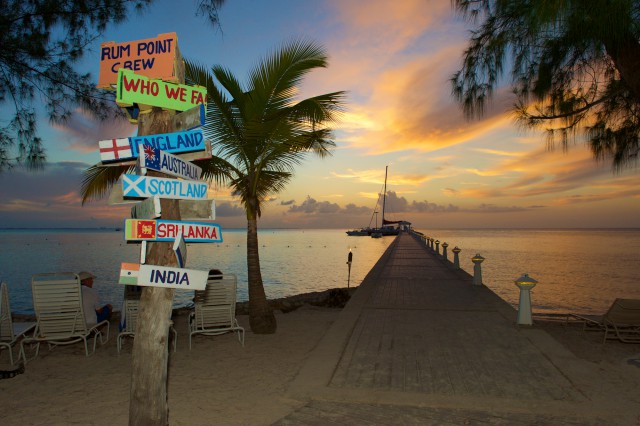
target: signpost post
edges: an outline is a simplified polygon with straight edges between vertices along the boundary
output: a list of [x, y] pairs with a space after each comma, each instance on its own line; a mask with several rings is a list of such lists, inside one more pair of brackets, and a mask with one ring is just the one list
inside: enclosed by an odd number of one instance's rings
[[[143, 149], [149, 158], [141, 158], [141, 165], [148, 170], [146, 176], [123, 175], [120, 195], [115, 189], [111, 194], [110, 202], [122, 202], [124, 197], [149, 198], [131, 209], [136, 232], [135, 240], [143, 242], [140, 263], [122, 263], [119, 283], [145, 286], [140, 298], [140, 309], [133, 351], [129, 415], [129, 424], [168, 424], [167, 386], [168, 340], [169, 321], [175, 289], [204, 290], [209, 272], [186, 269], [186, 241], [222, 241], [219, 224], [181, 222], [179, 199], [198, 200], [210, 203], [208, 218], [215, 218], [215, 205], [206, 199], [208, 184], [199, 180], [202, 171], [182, 158], [171, 154], [200, 155], [189, 159], [211, 157], [211, 148], [207, 147], [201, 130], [191, 130], [204, 124], [204, 105], [207, 101], [206, 88], [184, 85], [184, 68], [175, 33], [160, 34], [157, 38], [121, 43], [103, 43], [101, 50], [100, 88], [113, 89], [115, 84], [117, 105], [125, 108], [131, 120], [138, 123], [138, 137], [115, 139], [99, 142], [103, 165], [115, 164], [120, 166], [135, 164], [140, 142], [150, 147]], [[189, 180], [169, 179], [168, 174]], [[160, 220], [142, 220], [161, 216]], [[186, 111], [178, 116], [175, 111]], [[192, 154], [200, 151], [207, 151], [202, 154]]]

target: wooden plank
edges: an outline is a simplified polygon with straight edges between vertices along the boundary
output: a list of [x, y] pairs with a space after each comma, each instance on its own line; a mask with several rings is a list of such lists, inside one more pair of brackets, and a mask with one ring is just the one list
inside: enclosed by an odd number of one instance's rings
[[172, 154], [150, 145], [139, 145], [139, 151], [144, 151], [144, 155], [139, 155], [140, 174], [146, 174], [146, 169], [150, 169], [173, 176], [189, 180], [199, 180], [202, 172], [200, 167]]
[[100, 66], [98, 88], [113, 90], [117, 82], [119, 68], [132, 70], [145, 77], [160, 79], [174, 83], [184, 80], [184, 66], [182, 57], [178, 46], [176, 33], [172, 32], [158, 35], [154, 38], [118, 43], [112, 41], [101, 43], [100, 56]]
[[175, 130], [177, 131], [194, 129], [203, 126], [205, 123], [205, 108], [204, 104], [200, 104], [200, 105], [177, 114], [172, 117], [172, 122]]
[[139, 202], [131, 208], [131, 218], [136, 219], [154, 219], [160, 217], [161, 213], [160, 198], [155, 196]]
[[208, 275], [208, 271], [195, 270], [145, 264], [122, 263], [119, 284], [182, 289], [185, 290], [204, 290], [206, 286]]
[[102, 164], [107, 163], [128, 161], [139, 157], [139, 145], [142, 144], [151, 146], [173, 154], [177, 154], [191, 152], [199, 152], [207, 150], [207, 145], [201, 128], [192, 130], [161, 134], [148, 135], [125, 138], [104, 140], [98, 142]]
[[179, 200], [179, 206], [180, 214], [182, 220], [215, 220], [216, 216], [215, 211], [215, 200], [209, 200]]
[[169, 110], [184, 111], [194, 107], [200, 104], [206, 104], [207, 100], [207, 95], [206, 88], [201, 86], [192, 86], [181, 84], [168, 83], [158, 79], [152, 79], [139, 75], [132, 71], [121, 68], [118, 71], [118, 76], [116, 92], [116, 103], [122, 107], [131, 107], [136, 103], [141, 113], [151, 110], [154, 106]]
[[123, 174], [122, 179], [123, 197], [146, 198], [156, 196], [168, 199], [206, 199], [207, 195], [208, 184], [203, 181], [187, 181], [174, 179]]
[[127, 219], [125, 222], [125, 240], [130, 241], [145, 241], [168, 242], [173, 242], [181, 233], [186, 243], [201, 243], [222, 242], [222, 232], [219, 224], [213, 223], [194, 222], [173, 220], [151, 220]]

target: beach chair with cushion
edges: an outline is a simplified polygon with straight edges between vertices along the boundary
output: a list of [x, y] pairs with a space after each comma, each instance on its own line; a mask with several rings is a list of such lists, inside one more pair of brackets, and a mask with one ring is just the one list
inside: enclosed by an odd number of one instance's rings
[[36, 324], [35, 322], [21, 322], [13, 323], [8, 291], [8, 287], [6, 283], [2, 282], [0, 285], [0, 350], [7, 347], [11, 365], [14, 365], [13, 352], [13, 346], [19, 339], [35, 328]]
[[[21, 356], [27, 361], [24, 349], [25, 344], [36, 344], [36, 350], [33, 358], [38, 356], [40, 343], [47, 342], [50, 349], [55, 346], [73, 344], [83, 340], [87, 357], [95, 351], [98, 338], [101, 344], [105, 344], [109, 337], [110, 325], [108, 319], [91, 326], [86, 325], [83, 309], [81, 286], [79, 277], [76, 273], [68, 272], [35, 274], [32, 278], [32, 294], [37, 323], [33, 337], [27, 337], [21, 341]], [[88, 340], [93, 336], [93, 352], [89, 352]], [[106, 333], [102, 332], [106, 326]]]
[[593, 330], [604, 331], [603, 344], [608, 339], [617, 339], [623, 342], [630, 343], [640, 343], [640, 299], [628, 299], [616, 298], [605, 314], [601, 316], [593, 316], [570, 314], [572, 318], [583, 322], [583, 326], [584, 330]]
[[189, 347], [191, 350], [191, 345], [192, 337], [197, 334], [201, 334], [210, 336], [214, 335], [218, 335], [230, 332], [237, 332], [240, 343], [244, 346], [244, 328], [239, 325], [235, 316], [236, 304], [236, 294], [237, 280], [235, 275], [229, 274], [210, 277], [207, 282], [205, 290], [195, 291], [195, 304], [194, 311], [189, 314]]
[[[123, 304], [121, 324], [122, 328], [117, 338], [117, 349], [119, 354], [122, 347], [122, 340], [126, 337], [135, 338], [139, 307], [139, 296], [137, 297], [128, 298], [127, 291], [125, 291], [125, 298]], [[170, 329], [173, 335], [173, 351], [176, 352], [177, 348], [177, 332], [171, 322]], [[133, 286], [125, 286], [129, 288]]]

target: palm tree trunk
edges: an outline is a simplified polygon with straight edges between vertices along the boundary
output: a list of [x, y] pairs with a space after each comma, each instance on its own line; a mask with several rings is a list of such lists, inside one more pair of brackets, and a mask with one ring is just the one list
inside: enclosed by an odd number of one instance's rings
[[[139, 308], [138, 319], [133, 347], [129, 416], [129, 425], [168, 425], [167, 379], [168, 375], [168, 339], [174, 289], [154, 287], [145, 287], [142, 291]], [[154, 108], [152, 113], [140, 115], [139, 135], [166, 133], [171, 131], [171, 113]], [[146, 263], [156, 265], [177, 266], [171, 243], [149, 243]], [[161, 199], [162, 219], [181, 220], [177, 200]], [[150, 171], [147, 175], [166, 176], [161, 173]]]
[[249, 312], [250, 326], [252, 331], [257, 334], [272, 334], [276, 332], [277, 325], [274, 313], [268, 303], [265, 293], [261, 274], [258, 245], [257, 224], [256, 215], [248, 212], [247, 241], [247, 256], [248, 278], [249, 302]]

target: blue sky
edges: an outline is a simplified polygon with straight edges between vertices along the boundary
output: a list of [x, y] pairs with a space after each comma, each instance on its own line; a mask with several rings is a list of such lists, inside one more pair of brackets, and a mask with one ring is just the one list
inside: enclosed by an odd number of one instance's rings
[[[459, 66], [469, 29], [455, 19], [448, 1], [327, 1], [319, 2], [230, 0], [221, 11], [222, 30], [213, 30], [203, 19], [195, 16], [195, 2], [176, 9], [175, 2], [161, 0], [141, 15], [132, 14], [126, 23], [109, 29], [77, 65], [98, 78], [100, 41], [121, 42], [149, 38], [165, 32], [176, 32], [183, 57], [208, 65], [222, 64], [242, 79], [256, 62], [282, 43], [297, 37], [322, 42], [329, 54], [329, 68], [312, 72], [301, 87], [301, 97], [344, 89], [349, 92], [347, 110], [336, 129], [337, 148], [329, 159], [308, 158], [285, 191], [266, 203], [260, 227], [314, 227], [349, 228], [368, 225], [384, 179], [385, 165], [389, 165], [389, 218], [410, 220], [418, 229], [493, 227], [638, 227], [640, 208], [637, 168], [615, 175], [608, 164], [597, 164], [583, 144], [572, 145], [568, 152], [547, 149], [543, 134], [518, 129], [508, 108], [514, 103], [502, 90], [483, 120], [467, 122], [451, 97], [448, 80]], [[17, 170], [0, 176], [0, 223], [4, 226], [119, 226], [128, 214], [128, 208], [107, 206], [103, 200], [80, 207], [79, 192], [83, 169], [98, 162], [97, 140], [131, 135], [136, 129], [127, 123], [97, 123], [78, 113], [66, 125], [52, 127], [43, 115], [39, 123], [50, 163], [44, 172], [35, 174]], [[245, 227], [245, 216], [227, 188], [210, 187], [210, 195], [218, 202], [218, 222], [224, 227]]]

